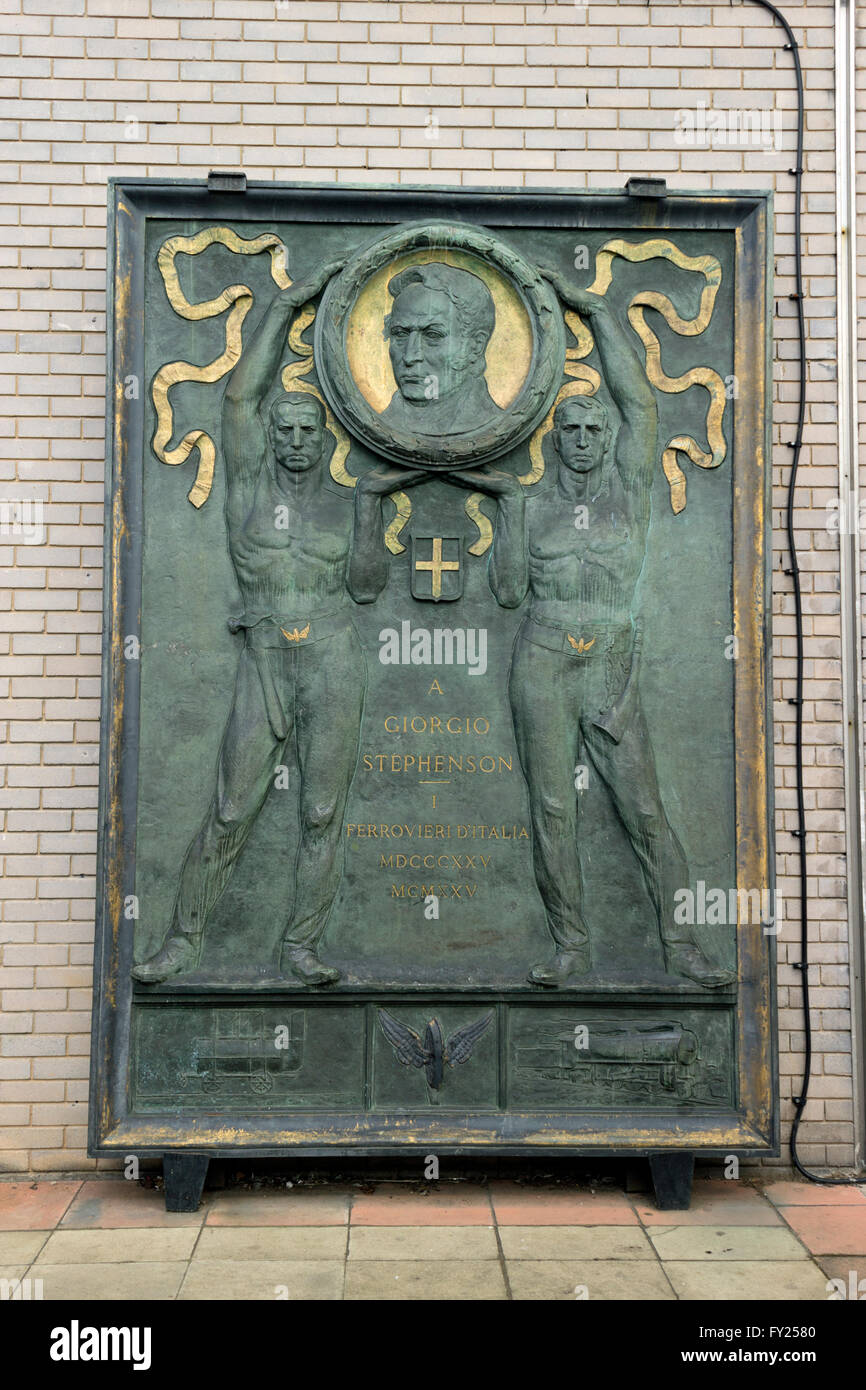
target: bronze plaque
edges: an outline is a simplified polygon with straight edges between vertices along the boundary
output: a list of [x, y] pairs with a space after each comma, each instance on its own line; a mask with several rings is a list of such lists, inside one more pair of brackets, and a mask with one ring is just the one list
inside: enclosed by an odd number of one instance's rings
[[435, 1152], [776, 1153], [772, 1008], [775, 921], [768, 702], [768, 196], [375, 189], [254, 184], [238, 189], [137, 179], [113, 184], [100, 884], [91, 1144], [93, 1152], [376, 1152], [421, 1146]]

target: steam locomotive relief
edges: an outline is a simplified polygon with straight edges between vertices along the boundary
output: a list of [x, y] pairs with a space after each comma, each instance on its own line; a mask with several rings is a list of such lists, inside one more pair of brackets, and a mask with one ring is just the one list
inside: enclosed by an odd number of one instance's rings
[[572, 1096], [571, 1104], [609, 1106], [624, 1102], [652, 1104], [699, 1102], [705, 1104], [725, 1105], [733, 1102], [724, 1047], [711, 1064], [701, 1055], [712, 1050], [704, 1045], [696, 1031], [677, 1022], [630, 1022], [558, 1016], [545, 1024], [533, 1040], [525, 1029], [513, 1048], [515, 1089], [542, 1104], [566, 1091]]

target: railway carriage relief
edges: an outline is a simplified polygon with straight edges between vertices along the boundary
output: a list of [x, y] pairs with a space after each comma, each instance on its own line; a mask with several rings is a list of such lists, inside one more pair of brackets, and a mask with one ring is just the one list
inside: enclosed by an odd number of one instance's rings
[[778, 1153], [772, 1016], [775, 920], [768, 700], [767, 505], [769, 202], [767, 195], [668, 193], [660, 181], [613, 192], [425, 190], [140, 181], [113, 183], [107, 535], [99, 909], [91, 1152], [165, 1154], [168, 1192], [221, 1154], [533, 1153], [644, 1154], [685, 1203], [694, 1155]]

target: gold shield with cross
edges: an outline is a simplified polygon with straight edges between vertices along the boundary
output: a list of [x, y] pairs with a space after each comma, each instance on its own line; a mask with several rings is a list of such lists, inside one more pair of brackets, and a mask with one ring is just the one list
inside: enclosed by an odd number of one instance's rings
[[413, 536], [411, 547], [410, 587], [413, 598], [424, 601], [455, 601], [463, 595], [463, 578], [461, 558], [462, 542], [458, 537], [447, 537]]

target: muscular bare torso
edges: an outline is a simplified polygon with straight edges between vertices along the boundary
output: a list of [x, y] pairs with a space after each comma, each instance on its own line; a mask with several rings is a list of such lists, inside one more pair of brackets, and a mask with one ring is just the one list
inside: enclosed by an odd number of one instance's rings
[[306, 618], [324, 614], [348, 601], [345, 582], [352, 527], [352, 508], [325, 485], [322, 470], [317, 467], [314, 477], [306, 478], [296, 492], [279, 488], [266, 465], [262, 467], [247, 514], [235, 507], [227, 513], [229, 549], [248, 614]]
[[[638, 515], [615, 472], [605, 493], [594, 501], [576, 502], [557, 485], [527, 500], [527, 535], [532, 616], [541, 621], [567, 627], [589, 621], [628, 622], [635, 589], [644, 562], [649, 516]], [[586, 510], [575, 512], [576, 505]]]

